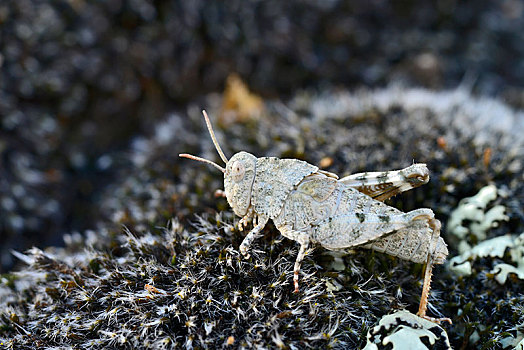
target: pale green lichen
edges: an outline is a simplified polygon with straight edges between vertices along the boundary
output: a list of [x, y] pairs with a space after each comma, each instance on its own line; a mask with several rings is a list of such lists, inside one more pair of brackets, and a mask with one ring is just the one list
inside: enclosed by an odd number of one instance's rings
[[519, 279], [524, 280], [524, 233], [523, 233], [514, 239], [514, 243], [512, 247], [510, 247], [510, 252], [511, 260], [517, 264], [517, 266], [515, 266], [503, 263], [496, 265], [490, 273], [494, 274], [497, 281], [501, 284], [505, 284], [509, 274], [515, 274]]
[[505, 215], [505, 207], [501, 205], [496, 205], [488, 210], [488, 205], [497, 198], [497, 188], [493, 185], [488, 185], [482, 189], [474, 196], [461, 200], [458, 207], [451, 213], [448, 223], [448, 232], [453, 235], [459, 240], [458, 249], [460, 253], [468, 251], [471, 247], [466, 239], [469, 234], [474, 235], [478, 241], [486, 239], [486, 232], [490, 229], [497, 226], [499, 221], [507, 221], [509, 217]]
[[516, 275], [519, 279], [524, 280], [524, 270], [518, 268], [512, 265], [511, 265], [503, 263], [501, 264], [496, 265], [494, 269], [489, 272], [495, 275], [494, 276], [497, 282], [501, 284], [505, 284], [509, 273], [511, 273]]
[[517, 266], [504, 263], [497, 263], [489, 273], [494, 275], [495, 280], [501, 285], [506, 283], [507, 278], [510, 273], [515, 274], [520, 279], [524, 280], [524, 232], [520, 236], [512, 235], [505, 235], [486, 240], [460, 255], [450, 259], [449, 267], [451, 271], [461, 276], [466, 276], [472, 274], [471, 260], [487, 257], [498, 258], [503, 258], [507, 249], [509, 249], [509, 253], [512, 262], [516, 263]]
[[523, 327], [524, 325], [524, 324], [519, 325], [521, 326], [515, 327], [517, 329], [517, 333], [516, 337], [512, 336], [508, 336], [500, 340], [500, 345], [501, 345], [503, 349], [522, 350], [524, 350], [524, 333], [518, 330], [518, 329]]
[[387, 349], [402, 350], [406, 349], [415, 350], [423, 350], [432, 349], [438, 346], [438, 348], [451, 349], [447, 334], [443, 328], [425, 319], [419, 317], [405, 310], [402, 310], [392, 314], [384, 316], [379, 322], [379, 324], [369, 331], [367, 335], [367, 343], [363, 350], [370, 350]]

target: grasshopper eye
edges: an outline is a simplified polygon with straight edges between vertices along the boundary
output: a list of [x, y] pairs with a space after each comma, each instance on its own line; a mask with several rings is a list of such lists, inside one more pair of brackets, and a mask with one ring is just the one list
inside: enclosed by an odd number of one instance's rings
[[245, 170], [244, 164], [240, 161], [234, 161], [234, 162], [231, 167], [231, 174], [232, 178], [235, 182], [239, 182], [240, 181], [244, 178]]

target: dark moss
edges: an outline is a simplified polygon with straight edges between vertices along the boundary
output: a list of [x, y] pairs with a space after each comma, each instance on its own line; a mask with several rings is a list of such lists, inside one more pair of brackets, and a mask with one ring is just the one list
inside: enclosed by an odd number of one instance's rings
[[[297, 244], [281, 237], [272, 224], [254, 244], [249, 261], [237, 253], [244, 234], [232, 229], [233, 216], [224, 199], [214, 198], [213, 191], [222, 187], [222, 174], [205, 165], [177, 158], [179, 152], [189, 152], [218, 160], [198, 110], [190, 108], [186, 113], [174, 113], [149, 136], [136, 139], [119, 169], [119, 178], [102, 196], [99, 206], [107, 219], [98, 221], [96, 230], [68, 236], [66, 250], [30, 251], [24, 259], [29, 265], [21, 269], [14, 280], [2, 280], [0, 287], [0, 340], [18, 347], [71, 345], [84, 348], [123, 347], [159, 347], [166, 343], [195, 348], [223, 344], [233, 335], [236, 346], [304, 346], [362, 347], [368, 328], [394, 308], [417, 309], [421, 286], [422, 266], [365, 250], [343, 257], [344, 271], [332, 271], [335, 258], [320, 247], [304, 261], [300, 295], [293, 294], [292, 273]], [[519, 115], [492, 99], [476, 100], [462, 90], [446, 93], [392, 88], [358, 93], [326, 92], [323, 96], [301, 93], [285, 105], [279, 101], [267, 102], [267, 110], [249, 129], [241, 123], [232, 124], [225, 130], [217, 129], [217, 137], [228, 155], [244, 149], [262, 157], [301, 154], [314, 165], [327, 156], [334, 158], [329, 170], [342, 176], [353, 172], [399, 169], [415, 161], [427, 163], [431, 173], [430, 183], [400, 196], [388, 203], [406, 211], [422, 207], [432, 208], [444, 225], [442, 236], [448, 241], [445, 226], [448, 216], [462, 198], [473, 195], [488, 183], [494, 183], [508, 194], [497, 203], [506, 206], [510, 220], [488, 232], [489, 237], [505, 232], [524, 232], [521, 200], [522, 140], [513, 137], [520, 132]], [[428, 314], [437, 317], [439, 312], [453, 319], [453, 326], [445, 326], [453, 346], [490, 346], [506, 334], [516, 335], [515, 325], [523, 324], [522, 280], [502, 287], [487, 276], [492, 262], [479, 260], [472, 276], [464, 278], [450, 274], [444, 266], [436, 266]], [[490, 147], [492, 156], [486, 163], [484, 150]], [[451, 256], [457, 251], [450, 245]], [[174, 228], [165, 224], [172, 220]]]

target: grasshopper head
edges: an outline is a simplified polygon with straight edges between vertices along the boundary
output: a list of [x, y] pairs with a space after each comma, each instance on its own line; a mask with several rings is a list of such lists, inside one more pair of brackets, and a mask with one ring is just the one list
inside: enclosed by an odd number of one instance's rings
[[246, 214], [251, 202], [251, 193], [255, 177], [256, 165], [256, 157], [250, 153], [244, 152], [238, 152], [226, 163], [226, 170], [224, 174], [224, 182], [225, 192], [228, 202], [238, 216], [243, 216]]
[[244, 216], [249, 208], [251, 199], [251, 192], [255, 176], [256, 157], [246, 152], [242, 152], [236, 153], [229, 161], [225, 156], [218, 143], [206, 112], [204, 110], [203, 113], [209, 133], [220, 156], [226, 165], [225, 169], [217, 164], [209, 160], [188, 154], [179, 154], [179, 156], [207, 163], [215, 167], [224, 173], [224, 183], [225, 191], [228, 202], [238, 216]]

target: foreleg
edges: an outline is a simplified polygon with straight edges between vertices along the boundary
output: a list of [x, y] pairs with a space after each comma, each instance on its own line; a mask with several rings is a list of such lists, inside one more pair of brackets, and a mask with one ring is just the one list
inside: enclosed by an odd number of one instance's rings
[[238, 222], [238, 227], [240, 231], [243, 231], [245, 226], [249, 225], [248, 224], [255, 215], [254, 211], [252, 207], [249, 207], [247, 212], [245, 216]]
[[241, 253], [245, 258], [249, 258], [248, 250], [251, 244], [256, 237], [265, 226], [268, 220], [267, 218], [263, 218], [259, 217], [257, 225], [246, 235], [242, 243], [241, 244], [239, 249]]

